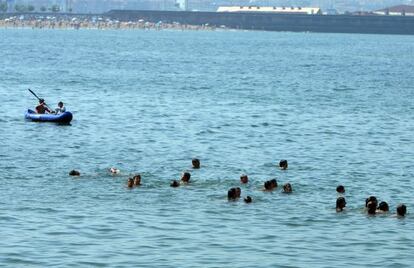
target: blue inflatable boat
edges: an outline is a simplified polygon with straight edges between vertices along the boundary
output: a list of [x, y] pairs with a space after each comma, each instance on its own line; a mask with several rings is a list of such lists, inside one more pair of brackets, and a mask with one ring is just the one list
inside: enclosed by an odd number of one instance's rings
[[72, 113], [69, 112], [65, 112], [60, 114], [38, 114], [34, 111], [29, 109], [28, 110], [25, 114], [25, 118], [32, 121], [39, 122], [51, 122], [65, 124], [69, 124], [71, 121], [73, 117]]

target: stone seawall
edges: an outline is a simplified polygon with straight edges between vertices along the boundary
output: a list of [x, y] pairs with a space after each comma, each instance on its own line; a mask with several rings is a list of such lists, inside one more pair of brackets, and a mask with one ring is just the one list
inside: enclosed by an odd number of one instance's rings
[[172, 23], [176, 22], [181, 24], [198, 25], [213, 25], [216, 27], [224, 27], [238, 29], [275, 31], [312, 32], [349, 33], [390, 34], [401, 34], [414, 35], [414, 17], [405, 16], [353, 15], [313, 15], [291, 14], [248, 13], [191, 12], [177, 11], [160, 11], [114, 10], [104, 14], [112, 19], [123, 21], [135, 21], [141, 19], [147, 21]]

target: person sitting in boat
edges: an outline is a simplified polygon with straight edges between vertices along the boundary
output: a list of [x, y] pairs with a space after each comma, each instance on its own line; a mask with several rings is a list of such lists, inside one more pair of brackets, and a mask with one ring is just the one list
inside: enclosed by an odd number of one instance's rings
[[58, 106], [55, 110], [55, 114], [60, 114], [66, 112], [66, 108], [64, 106], [63, 102], [60, 101], [58, 104]]
[[39, 99], [39, 105], [35, 108], [37, 113], [40, 114], [51, 113], [50, 109], [46, 106], [44, 99]]

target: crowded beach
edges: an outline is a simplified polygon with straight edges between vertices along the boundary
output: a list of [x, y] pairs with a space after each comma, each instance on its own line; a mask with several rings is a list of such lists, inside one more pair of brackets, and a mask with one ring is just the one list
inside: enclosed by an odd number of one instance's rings
[[[146, 21], [142, 19], [135, 21], [122, 22], [117, 20], [113, 20], [108, 18], [96, 16], [61, 16], [57, 17], [53, 16], [33, 15], [22, 15], [18, 16], [12, 16], [4, 18], [0, 18], [0, 28], [20, 28], [43, 29], [86, 29], [109, 30], [126, 30], [130, 29], [145, 30], [179, 30], [183, 31], [185, 30], [200, 31], [198, 30], [211, 31], [216, 30], [217, 28], [208, 24], [200, 25], [193, 25], [181, 24], [177, 22], [167, 23], [160, 21], [155, 23]], [[226, 29], [226, 26], [222, 26], [218, 29]]]

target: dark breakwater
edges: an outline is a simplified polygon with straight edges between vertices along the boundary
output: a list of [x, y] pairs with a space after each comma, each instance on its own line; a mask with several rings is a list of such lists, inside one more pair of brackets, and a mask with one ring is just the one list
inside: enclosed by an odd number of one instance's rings
[[208, 24], [219, 27], [223, 25], [230, 28], [252, 30], [279, 31], [306, 32], [354, 33], [379, 34], [414, 34], [414, 17], [398, 16], [367, 16], [345, 15], [313, 15], [291, 14], [248, 13], [230, 13], [208, 12], [159, 11], [137, 10], [114, 10], [105, 14], [110, 18], [125, 21], [132, 21], [142, 19], [146, 21], [156, 22], [160, 21], [169, 23], [176, 22], [183, 24], [195, 25]]

